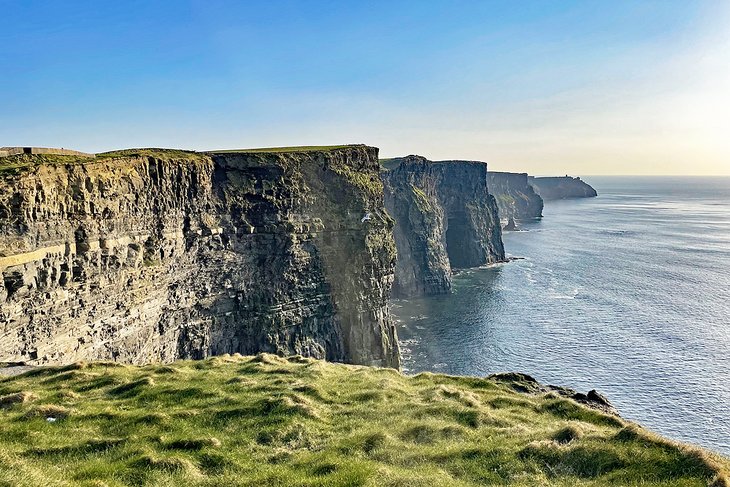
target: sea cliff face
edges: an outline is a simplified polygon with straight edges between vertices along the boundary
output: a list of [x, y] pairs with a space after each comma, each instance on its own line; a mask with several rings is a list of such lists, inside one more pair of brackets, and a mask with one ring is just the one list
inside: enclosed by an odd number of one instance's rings
[[448, 161], [432, 162], [419, 155], [387, 160], [386, 169], [381, 174], [384, 185], [386, 208], [395, 220], [394, 234], [398, 253], [395, 275], [394, 297], [441, 294], [450, 292], [452, 268], [468, 268], [501, 261], [505, 259], [496, 200], [487, 190], [487, 167], [485, 163], [472, 161]]
[[502, 219], [514, 219], [518, 220], [538, 218], [542, 217], [543, 201], [528, 182], [528, 175], [524, 173], [513, 173], [488, 171], [488, 182], [489, 192], [495, 196], [499, 210], [499, 214]]
[[35, 363], [66, 363], [81, 359], [109, 359], [131, 363], [196, 358], [225, 353], [293, 353], [336, 361], [397, 367], [400, 363], [396, 337], [387, 306], [396, 262], [391, 219], [384, 210], [377, 149], [364, 146], [346, 146], [331, 148], [198, 154], [184, 151], [136, 150], [100, 155], [92, 161], [65, 156], [17, 156], [0, 175], [0, 360]]
[[565, 177], [529, 177], [529, 184], [532, 185], [536, 193], [544, 200], [553, 200], [575, 198], [597, 197], [597, 191], [578, 177], [563, 176]]

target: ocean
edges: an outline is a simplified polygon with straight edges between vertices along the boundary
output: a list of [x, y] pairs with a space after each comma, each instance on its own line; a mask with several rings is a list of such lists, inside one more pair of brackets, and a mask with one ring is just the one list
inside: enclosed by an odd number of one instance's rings
[[393, 312], [398, 323], [405, 372], [412, 373], [423, 371], [480, 376], [502, 371], [526, 372], [544, 383], [567, 386], [585, 392], [594, 388], [607, 396], [623, 416], [668, 437], [730, 454], [730, 178], [670, 177], [586, 177], [586, 181], [598, 190], [598, 198], [545, 202], [544, 219], [521, 224], [524, 231], [504, 233], [507, 254], [522, 259], [490, 267], [463, 271], [455, 275], [453, 295], [394, 301]]

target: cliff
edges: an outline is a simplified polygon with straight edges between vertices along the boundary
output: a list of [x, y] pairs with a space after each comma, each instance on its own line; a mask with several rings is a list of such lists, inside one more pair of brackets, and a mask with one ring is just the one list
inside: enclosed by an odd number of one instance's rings
[[395, 263], [392, 221], [384, 210], [377, 150], [366, 145], [207, 153], [166, 150], [133, 150], [102, 154], [93, 159], [56, 155], [21, 155], [1, 159], [0, 175], [0, 361], [25, 361], [31, 363], [66, 363], [81, 359], [107, 359], [130, 363], [196, 358], [225, 353], [291, 353], [337, 361], [398, 367], [398, 346], [388, 307]]
[[535, 190], [535, 192], [541, 196], [543, 200], [553, 200], [575, 198], [597, 197], [597, 191], [578, 177], [564, 176], [566, 177], [529, 177], [529, 182]]
[[393, 370], [333, 364], [295, 356], [286, 358], [263, 354], [255, 357], [223, 356], [200, 361], [138, 367], [104, 363], [42, 368], [0, 381], [0, 485], [24, 487], [47, 486], [231, 485], [396, 487], [401, 486], [465, 487], [491, 485], [538, 486], [728, 486], [729, 460], [697, 448], [671, 442], [619, 417], [585, 405], [601, 406], [594, 391], [585, 395], [541, 386], [522, 374], [503, 374], [482, 378], [421, 374], [409, 378]]
[[394, 295], [398, 297], [440, 294], [450, 292], [452, 268], [468, 268], [505, 260], [496, 201], [487, 189], [487, 165], [481, 162], [469, 161], [449, 161], [433, 162], [419, 156], [409, 156], [387, 161], [381, 175], [384, 184], [386, 208], [395, 220], [394, 235], [398, 254], [395, 274]]
[[488, 171], [488, 182], [489, 192], [495, 196], [499, 210], [499, 214], [502, 219], [512, 219], [521, 220], [538, 218], [542, 217], [543, 201], [528, 182], [528, 175], [524, 173], [513, 173]]

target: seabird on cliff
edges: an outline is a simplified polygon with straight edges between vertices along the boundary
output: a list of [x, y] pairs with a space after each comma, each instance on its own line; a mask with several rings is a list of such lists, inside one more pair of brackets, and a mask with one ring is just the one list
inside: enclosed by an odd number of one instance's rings
[[362, 223], [372, 220], [371, 219], [371, 214], [372, 213], [368, 212], [362, 217], [361, 222]]

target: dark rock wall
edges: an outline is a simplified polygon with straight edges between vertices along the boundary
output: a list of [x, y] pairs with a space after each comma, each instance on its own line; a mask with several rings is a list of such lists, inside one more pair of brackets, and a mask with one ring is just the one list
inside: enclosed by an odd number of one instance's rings
[[381, 172], [385, 191], [385, 206], [395, 221], [394, 234], [397, 250], [397, 258], [393, 296], [398, 297], [445, 294], [451, 290], [451, 269], [445, 241], [446, 218], [444, 207], [439, 203], [435, 180], [428, 177], [427, 161], [411, 159], [402, 166], [389, 172]]
[[524, 173], [509, 173], [488, 171], [488, 182], [489, 192], [495, 196], [499, 210], [500, 218], [505, 219], [513, 218], [517, 220], [532, 219], [542, 217], [543, 201], [528, 182], [528, 175]]
[[432, 162], [418, 155], [388, 161], [388, 169], [381, 173], [384, 182], [386, 207], [396, 222], [394, 232], [398, 254], [394, 292], [397, 297], [448, 293], [451, 288], [451, 269], [471, 267], [502, 261], [505, 257], [496, 201], [487, 190], [487, 167], [485, 163], [470, 161], [448, 161]]
[[[325, 151], [282, 153], [231, 153], [203, 154], [157, 151], [154, 156], [130, 155], [71, 165], [42, 165], [0, 178], [0, 361], [26, 361], [34, 363], [64, 363], [81, 359], [109, 359], [133, 363], [203, 357], [223, 353], [295, 353], [337, 361], [398, 367], [399, 353], [394, 329], [387, 307], [396, 262], [391, 220], [384, 210], [376, 149], [360, 145]], [[364, 213], [372, 216], [362, 223]]]
[[597, 197], [597, 191], [578, 177], [563, 176], [565, 177], [530, 177], [529, 182], [540, 196], [545, 200], [553, 200], [575, 198]]
[[503, 261], [505, 257], [496, 199], [488, 192], [487, 171], [487, 164], [479, 161], [438, 161], [433, 163], [431, 170], [437, 182], [441, 204], [444, 206], [448, 218], [446, 226], [447, 252], [452, 268], [468, 268]]

